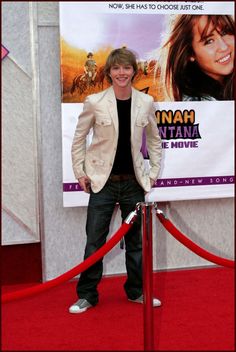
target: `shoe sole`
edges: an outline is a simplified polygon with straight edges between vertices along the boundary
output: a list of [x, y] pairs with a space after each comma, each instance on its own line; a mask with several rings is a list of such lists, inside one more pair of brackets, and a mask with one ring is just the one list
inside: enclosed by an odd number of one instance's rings
[[[85, 311], [89, 309], [87, 308], [84, 308], [80, 309], [76, 311], [72, 309], [69, 309], [69, 313], [73, 314], [77, 314], [87, 312]], [[90, 306], [89, 308], [91, 308]]]
[[[137, 301], [129, 299], [127, 300], [134, 303], [143, 304], [145, 303], [142, 301]], [[160, 303], [154, 304], [153, 303], [153, 307], [160, 307], [161, 305], [161, 301]]]
[[86, 307], [78, 310], [74, 310], [71, 308], [69, 308], [69, 313], [74, 314], [78, 314], [82, 313], [86, 311], [90, 308], [93, 308], [91, 307]]

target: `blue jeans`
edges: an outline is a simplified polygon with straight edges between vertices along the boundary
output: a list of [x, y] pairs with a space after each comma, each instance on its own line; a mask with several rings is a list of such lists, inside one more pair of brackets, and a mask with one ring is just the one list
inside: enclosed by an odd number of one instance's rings
[[[137, 203], [144, 201], [144, 191], [134, 178], [129, 180], [115, 182], [108, 180], [104, 187], [100, 192], [96, 193], [91, 192], [88, 206], [86, 227], [87, 241], [85, 251], [84, 260], [105, 244], [108, 233], [111, 220], [116, 203], [118, 202], [121, 210], [122, 221], [124, 221], [130, 212], [134, 210]], [[137, 299], [142, 293], [142, 245], [141, 222], [141, 216], [139, 211], [137, 219], [124, 237], [125, 243], [125, 253], [127, 277], [124, 287], [127, 297], [131, 299]], [[98, 295], [97, 286], [102, 278], [103, 268], [103, 260], [101, 259], [85, 271], [81, 273], [77, 286], [77, 293], [80, 298], [85, 298], [93, 305], [98, 304]]]

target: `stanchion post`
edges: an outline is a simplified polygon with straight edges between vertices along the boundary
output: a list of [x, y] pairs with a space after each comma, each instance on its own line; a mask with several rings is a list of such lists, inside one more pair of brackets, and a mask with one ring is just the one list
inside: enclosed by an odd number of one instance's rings
[[154, 336], [153, 329], [154, 331], [153, 306], [153, 264], [152, 241], [152, 204], [148, 203], [141, 203], [142, 215], [142, 237], [143, 245], [142, 249], [143, 253], [143, 278], [144, 312], [143, 320], [144, 322], [144, 351], [154, 351]]

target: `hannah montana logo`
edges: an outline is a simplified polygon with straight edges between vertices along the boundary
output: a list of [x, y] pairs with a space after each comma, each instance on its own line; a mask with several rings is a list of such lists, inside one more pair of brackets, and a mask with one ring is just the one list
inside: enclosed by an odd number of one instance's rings
[[183, 112], [179, 110], [174, 111], [170, 110], [166, 111], [167, 110], [157, 110], [155, 113], [158, 127], [159, 129], [160, 136], [163, 140], [178, 139], [189, 139], [193, 140], [198, 139], [202, 139], [199, 131], [199, 124], [194, 124], [195, 120], [195, 110], [184, 110]]

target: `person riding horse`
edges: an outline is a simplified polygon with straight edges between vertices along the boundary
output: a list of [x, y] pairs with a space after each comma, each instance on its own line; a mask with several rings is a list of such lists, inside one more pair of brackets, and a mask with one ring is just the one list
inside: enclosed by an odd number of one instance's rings
[[84, 66], [84, 73], [81, 77], [80, 80], [84, 80], [87, 79], [88, 81], [88, 83], [93, 83], [95, 80], [97, 73], [97, 66], [96, 62], [93, 58], [93, 53], [91, 52], [89, 52], [87, 56], [87, 59]]

